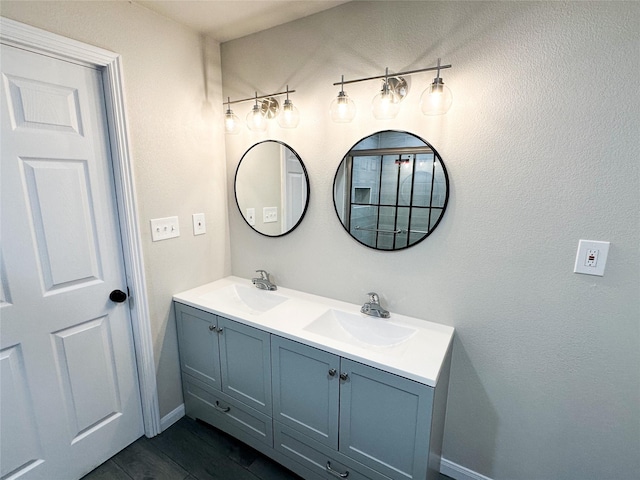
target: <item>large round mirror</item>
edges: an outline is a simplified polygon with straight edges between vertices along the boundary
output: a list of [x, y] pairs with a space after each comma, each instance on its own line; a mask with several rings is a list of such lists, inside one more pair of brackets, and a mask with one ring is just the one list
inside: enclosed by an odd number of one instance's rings
[[309, 184], [306, 169], [299, 155], [289, 146], [279, 141], [267, 140], [256, 144], [247, 150], [241, 159], [236, 171], [234, 188], [237, 206], [244, 220], [257, 232], [266, 236], [275, 237], [285, 235], [297, 227], [306, 212], [309, 196]]
[[442, 218], [448, 202], [449, 185], [447, 172], [440, 156], [430, 144], [418, 136], [405, 132], [388, 130], [379, 132], [362, 139], [346, 153], [336, 173], [334, 181], [334, 204], [337, 215], [347, 232], [357, 241], [369, 247], [380, 250], [399, 250], [415, 245], [432, 233]]

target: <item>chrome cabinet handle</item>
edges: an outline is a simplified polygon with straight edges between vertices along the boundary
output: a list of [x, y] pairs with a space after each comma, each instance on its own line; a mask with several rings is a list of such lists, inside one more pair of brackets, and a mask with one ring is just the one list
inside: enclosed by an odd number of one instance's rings
[[219, 401], [216, 401], [214, 407], [218, 410], [224, 413], [226, 413], [230, 411], [230, 407], [221, 407]]
[[337, 370], [333, 368], [328, 371], [329, 376], [334, 377], [336, 375], [337, 371]]
[[345, 473], [341, 473], [336, 470], [331, 469], [331, 465], [330, 461], [327, 461], [326, 468], [327, 472], [328, 472], [338, 478], [346, 478], [350, 475], [348, 469]]
[[218, 326], [215, 330], [218, 334], [222, 334], [223, 332], [223, 328], [219, 327]]
[[212, 325], [208, 325], [210, 326], [208, 327], [210, 331], [215, 331], [216, 329], [215, 325], [211, 324]]
[[343, 373], [340, 374], [340, 379], [344, 381], [346, 381], [348, 378], [348, 374], [343, 372]]

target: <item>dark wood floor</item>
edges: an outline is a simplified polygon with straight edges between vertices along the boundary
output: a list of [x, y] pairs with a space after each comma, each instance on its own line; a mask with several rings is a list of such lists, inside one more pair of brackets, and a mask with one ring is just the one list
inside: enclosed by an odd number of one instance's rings
[[[82, 480], [264, 480], [301, 480], [301, 478], [255, 450], [230, 436], [206, 424], [184, 417], [159, 435], [151, 439], [143, 437], [85, 476]], [[443, 474], [442, 479], [451, 480]]]

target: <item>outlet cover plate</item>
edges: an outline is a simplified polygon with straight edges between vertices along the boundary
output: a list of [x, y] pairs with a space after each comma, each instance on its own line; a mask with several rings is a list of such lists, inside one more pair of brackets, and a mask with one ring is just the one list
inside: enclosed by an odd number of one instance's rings
[[610, 242], [602, 241], [580, 240], [574, 266], [574, 273], [578, 273], [599, 276], [603, 276], [606, 264]]

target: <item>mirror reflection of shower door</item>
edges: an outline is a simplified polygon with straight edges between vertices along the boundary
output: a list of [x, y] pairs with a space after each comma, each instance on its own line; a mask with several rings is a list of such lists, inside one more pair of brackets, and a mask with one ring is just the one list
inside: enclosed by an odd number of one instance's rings
[[432, 151], [428, 150], [423, 153], [386, 152], [381, 155], [372, 155], [370, 151], [363, 155], [353, 155], [351, 164], [350, 213], [347, 223], [351, 234], [363, 243], [378, 249], [391, 250], [408, 247], [428, 235], [440, 216], [445, 203], [446, 187], [444, 174]]

